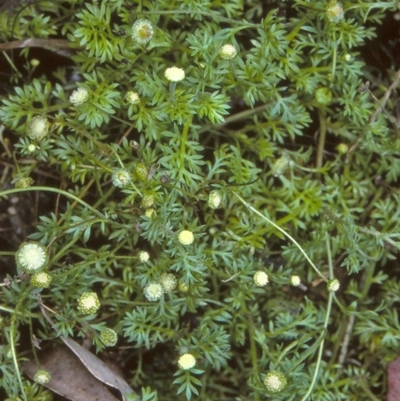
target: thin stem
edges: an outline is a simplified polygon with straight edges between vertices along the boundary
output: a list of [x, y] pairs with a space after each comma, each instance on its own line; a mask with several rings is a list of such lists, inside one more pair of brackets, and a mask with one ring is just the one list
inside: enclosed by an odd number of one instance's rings
[[0, 198], [9, 195], [16, 193], [32, 191], [44, 191], [51, 192], [63, 195], [69, 198], [74, 200], [82, 205], [86, 207], [98, 216], [104, 220], [108, 220], [107, 217], [97, 210], [76, 196], [63, 190], [55, 188], [38, 186], [32, 186], [34, 187], [22, 188], [17, 188], [4, 191], [0, 192]]
[[290, 240], [300, 251], [318, 275], [325, 281], [327, 281], [326, 277], [321, 273], [297, 241], [285, 231], [264, 215], [250, 205], [244, 200], [235, 192], [233, 190], [233, 194], [247, 207], [254, 213], [270, 224]]

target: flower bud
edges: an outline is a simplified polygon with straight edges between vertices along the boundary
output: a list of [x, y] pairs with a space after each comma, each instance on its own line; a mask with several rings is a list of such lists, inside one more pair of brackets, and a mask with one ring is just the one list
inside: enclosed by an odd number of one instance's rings
[[317, 89], [315, 94], [316, 100], [319, 104], [324, 105], [325, 105], [329, 104], [332, 100], [332, 92], [327, 88], [320, 88], [318, 89]]
[[50, 379], [51, 381], [51, 376], [49, 372], [45, 370], [41, 369], [39, 370], [38, 370], [34, 376], [33, 380], [37, 383], [43, 385], [49, 383]]
[[208, 206], [212, 209], [217, 209], [220, 205], [222, 199], [221, 194], [219, 191], [215, 190], [213, 191], [211, 191], [208, 198]]
[[113, 330], [109, 328], [105, 328], [100, 334], [100, 338], [103, 344], [106, 346], [110, 347], [115, 346], [118, 340], [118, 336], [116, 332]]
[[335, 279], [332, 279], [327, 282], [327, 287], [328, 291], [333, 292], [335, 292], [340, 288], [340, 284], [339, 280]]
[[282, 391], [283, 389], [287, 384], [287, 380], [285, 376], [280, 372], [275, 370], [267, 373], [264, 379], [264, 385], [266, 386], [267, 390], [274, 393]]
[[35, 274], [31, 277], [30, 284], [35, 287], [40, 288], [47, 288], [49, 287], [52, 280], [52, 279], [51, 275], [45, 272], [40, 272]]
[[175, 276], [173, 274], [169, 273], [163, 273], [160, 277], [159, 281], [162, 286], [165, 293], [168, 293], [175, 289], [177, 285], [177, 280]]
[[96, 293], [94, 292], [84, 292], [78, 300], [78, 307], [77, 307], [80, 312], [86, 315], [93, 314], [97, 312], [100, 307], [100, 302]]
[[133, 91], [128, 91], [126, 94], [126, 99], [128, 103], [133, 104], [139, 104], [140, 102], [140, 97], [138, 93]]

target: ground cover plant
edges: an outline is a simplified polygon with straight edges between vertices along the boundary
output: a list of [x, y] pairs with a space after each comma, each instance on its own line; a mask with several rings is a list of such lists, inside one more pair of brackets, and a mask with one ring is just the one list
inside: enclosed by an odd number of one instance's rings
[[[387, 384], [387, 364], [397, 357], [400, 346], [398, 307], [400, 301], [399, 228], [400, 198], [399, 194], [400, 154], [398, 84], [400, 3], [396, 1], [274, 0], [176, 0], [44, 1], [4, 2], [0, 6], [1, 87], [0, 92], [0, 258], [1, 272], [0, 307], [0, 382], [4, 399], [29, 401], [79, 399], [55, 389], [56, 384], [67, 383], [72, 389], [85, 374], [116, 389], [107, 394], [125, 400], [333, 400], [383, 400], [392, 389]], [[83, 372], [69, 377], [49, 366], [51, 356], [62, 372], [68, 358], [67, 349], [79, 357]], [[383, 41], [383, 22], [394, 35]], [[100, 359], [115, 362], [108, 368], [100, 366]]]

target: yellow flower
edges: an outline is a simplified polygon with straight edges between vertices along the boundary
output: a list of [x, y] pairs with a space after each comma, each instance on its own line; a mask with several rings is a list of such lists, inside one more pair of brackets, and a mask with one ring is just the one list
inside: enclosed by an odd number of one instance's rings
[[263, 271], [260, 270], [255, 273], [253, 278], [256, 285], [260, 287], [266, 286], [267, 285], [269, 281], [267, 273], [266, 273]]
[[235, 57], [237, 53], [237, 51], [236, 47], [230, 44], [227, 44], [222, 46], [219, 52], [220, 56], [224, 59], [231, 59]]
[[178, 363], [179, 367], [184, 370], [188, 370], [194, 367], [196, 363], [196, 359], [195, 358], [192, 354], [186, 353], [179, 358]]
[[167, 68], [164, 74], [165, 77], [168, 81], [173, 82], [178, 82], [184, 79], [185, 77], [185, 73], [183, 69], [174, 66], [174, 67]]
[[188, 230], [182, 230], [178, 235], [178, 239], [180, 243], [184, 245], [188, 245], [192, 244], [194, 240], [194, 236], [192, 232]]

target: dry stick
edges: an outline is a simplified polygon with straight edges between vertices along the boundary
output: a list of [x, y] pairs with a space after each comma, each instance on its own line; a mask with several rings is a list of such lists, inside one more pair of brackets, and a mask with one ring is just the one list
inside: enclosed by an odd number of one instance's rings
[[0, 43], [0, 51], [4, 51], [11, 50], [18, 48], [33, 47], [38, 47], [47, 49], [55, 52], [63, 56], [67, 57], [71, 57], [71, 52], [69, 46], [71, 42], [69, 40], [61, 39], [52, 39], [30, 38], [25, 39], [4, 43]]

